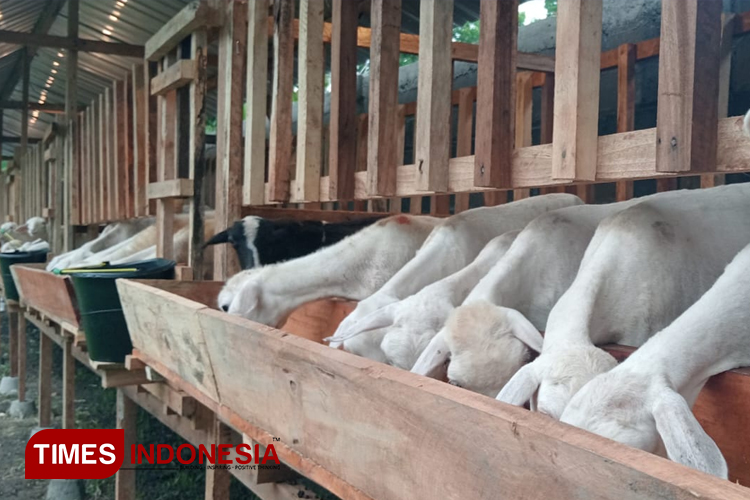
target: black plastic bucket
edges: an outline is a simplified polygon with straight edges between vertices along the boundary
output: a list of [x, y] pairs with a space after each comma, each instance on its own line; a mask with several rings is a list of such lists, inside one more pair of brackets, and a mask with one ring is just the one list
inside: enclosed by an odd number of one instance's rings
[[85, 333], [87, 348], [91, 360], [103, 362], [123, 362], [126, 355], [131, 353], [132, 347], [115, 282], [117, 278], [140, 279], [174, 279], [175, 262], [163, 259], [148, 260], [118, 265], [106, 264], [96, 268], [66, 269], [59, 273], [71, 276], [79, 308], [82, 326]]
[[19, 295], [10, 270], [11, 265], [25, 263], [42, 263], [46, 262], [47, 256], [47, 250], [36, 252], [24, 252], [0, 253], [0, 269], [5, 290], [5, 299], [19, 301]]

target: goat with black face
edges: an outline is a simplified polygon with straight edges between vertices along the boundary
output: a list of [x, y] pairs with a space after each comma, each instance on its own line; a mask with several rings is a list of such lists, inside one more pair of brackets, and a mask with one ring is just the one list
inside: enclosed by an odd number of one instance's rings
[[230, 243], [236, 251], [242, 268], [246, 269], [284, 261], [310, 254], [321, 248], [335, 243], [369, 225], [376, 221], [376, 217], [336, 223], [329, 223], [318, 221], [301, 221], [284, 219], [270, 220], [255, 216], [248, 216], [234, 223], [231, 227], [215, 235], [207, 242], [206, 246], [226, 243]]

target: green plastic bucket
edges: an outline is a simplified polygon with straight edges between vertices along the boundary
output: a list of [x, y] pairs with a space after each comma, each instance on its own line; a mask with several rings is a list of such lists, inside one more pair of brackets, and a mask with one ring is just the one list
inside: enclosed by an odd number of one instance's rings
[[154, 259], [118, 265], [105, 264], [91, 268], [73, 269], [66, 269], [58, 272], [71, 276], [77, 299], [83, 329], [85, 333], [89, 358], [95, 361], [121, 363], [132, 350], [132, 346], [115, 282], [117, 278], [140, 279], [173, 279], [176, 262], [163, 259]]
[[47, 256], [47, 250], [38, 252], [22, 252], [0, 253], [0, 269], [5, 290], [5, 299], [19, 301], [19, 296], [10, 268], [13, 264], [30, 263], [42, 263], [46, 262]]

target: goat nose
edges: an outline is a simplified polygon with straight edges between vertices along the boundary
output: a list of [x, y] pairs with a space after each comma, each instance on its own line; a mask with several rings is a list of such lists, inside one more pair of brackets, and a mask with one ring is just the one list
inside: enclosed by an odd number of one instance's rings
[[229, 306], [230, 305], [222, 305], [221, 308], [224, 312], [228, 312]]

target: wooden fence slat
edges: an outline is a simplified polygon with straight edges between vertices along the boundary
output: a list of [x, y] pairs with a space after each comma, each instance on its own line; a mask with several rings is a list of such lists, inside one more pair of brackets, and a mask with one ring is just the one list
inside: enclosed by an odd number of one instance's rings
[[109, 213], [109, 189], [108, 174], [109, 142], [106, 130], [109, 119], [109, 115], [105, 98], [106, 94], [106, 89], [104, 93], [99, 95], [99, 120], [100, 126], [97, 132], [99, 135], [99, 184], [98, 188], [99, 196], [99, 208], [102, 222], [110, 220]]
[[474, 181], [476, 186], [491, 187], [509, 187], [512, 181], [511, 174], [511, 165], [514, 146], [516, 71], [518, 15], [518, 0], [497, 2], [492, 0], [482, 0], [480, 12], [480, 34], [477, 95], [477, 119], [475, 151], [475, 172]]
[[291, 113], [292, 105], [294, 46], [294, 36], [292, 30], [292, 22], [294, 18], [294, 0], [279, 0], [274, 2], [274, 17], [275, 21], [274, 42], [274, 65], [272, 91], [272, 103], [269, 145], [269, 167], [270, 201], [288, 201], [290, 192], [291, 172], [292, 119]]
[[540, 144], [545, 144], [552, 143], [553, 139], [554, 115], [554, 109], [555, 77], [553, 73], [549, 73], [545, 75], [544, 83], [541, 88], [541, 103], [540, 110], [541, 114], [540, 123]]
[[136, 218], [147, 214], [147, 208], [146, 189], [149, 182], [147, 177], [146, 142], [147, 128], [146, 101], [147, 97], [144, 78], [144, 64], [133, 64], [132, 69], [132, 122], [131, 126], [133, 135], [133, 213]]
[[[527, 147], [532, 145], [532, 116], [533, 90], [532, 73], [528, 72], [521, 72], [516, 74], [516, 89], [517, 93], [516, 97], [515, 128], [515, 148]], [[514, 201], [530, 197], [530, 189], [517, 189], [513, 191], [513, 197]]]
[[665, 2], [662, 7], [657, 112], [657, 153], [656, 170], [660, 172], [711, 171], [715, 169], [717, 149], [718, 93], [721, 35], [721, 0], [686, 0]]
[[243, 183], [243, 205], [259, 205], [265, 203], [265, 173], [267, 86], [268, 59], [267, 55], [268, 51], [267, 16], [269, 8], [268, 0], [256, 0], [249, 2], [248, 23], [246, 98], [247, 102], [246, 115], [245, 150], [244, 176]]
[[[245, 48], [247, 41], [247, 3], [234, 1], [226, 3], [225, 22], [219, 33], [218, 104], [217, 110], [216, 181], [215, 223], [217, 231], [228, 227], [241, 218], [242, 190], [242, 114], [235, 111], [243, 106], [245, 69], [244, 65], [246, 61]], [[216, 245], [214, 249], [214, 280], [225, 280], [240, 270], [235, 251], [227, 245]]]
[[596, 179], [596, 168], [598, 125], [602, 20], [602, 0], [568, 0], [558, 5], [556, 47], [554, 129], [552, 176], [554, 179], [592, 181]]
[[[475, 86], [459, 89], [459, 101], [457, 111], [457, 128], [456, 132], [457, 140], [456, 157], [470, 156], [472, 153], [472, 133], [474, 102], [477, 94]], [[469, 209], [469, 205], [470, 197], [469, 193], [456, 193], [454, 205], [454, 213], [459, 213]]]
[[300, 0], [299, 47], [298, 59], [299, 63], [298, 126], [296, 168], [296, 192], [291, 194], [294, 200], [315, 202], [320, 200], [320, 179], [322, 164], [322, 143], [324, 80], [325, 61], [323, 47], [323, 41], [320, 35], [322, 31], [324, 16], [324, 0]]
[[[618, 81], [617, 94], [618, 98], [617, 105], [617, 132], [625, 132], [634, 130], [635, 106], [635, 64], [637, 56], [637, 46], [634, 44], [623, 44], [618, 47]], [[616, 183], [616, 201], [624, 201], [633, 198], [633, 181], [621, 181]]]
[[329, 150], [329, 193], [331, 199], [349, 200], [354, 198], [354, 179], [356, 152], [357, 123], [356, 108], [356, 77], [357, 49], [356, 45], [358, 14], [358, 5], [354, 2], [343, 0], [333, 0], [332, 22], [333, 26], [331, 49], [331, 79], [332, 87], [330, 103]]
[[397, 151], [393, 147], [397, 136], [399, 69], [399, 38], [401, 23], [401, 0], [373, 0], [371, 9], [372, 41], [370, 76], [368, 162], [368, 192], [373, 195], [394, 196], [396, 189], [396, 168], [398, 164]]
[[453, 10], [454, 0], [425, 0], [420, 3], [420, 32], [419, 67], [415, 145], [415, 162], [418, 171], [417, 188], [424, 191], [443, 192], [447, 191], [451, 136], [450, 132], [451, 112], [452, 64], [450, 50], [452, 31]]
[[[160, 108], [156, 97], [151, 96], [150, 91], [150, 82], [151, 76], [157, 66], [157, 63], [144, 63], [144, 92], [146, 92], [144, 117], [145, 137], [144, 147], [146, 151], [144, 153], [146, 164], [146, 176], [145, 183], [156, 182], [158, 166], [157, 149], [160, 134], [158, 123], [158, 117], [160, 112]], [[148, 201], [147, 212], [148, 215], [156, 215], [156, 201]]]
[[108, 219], [113, 221], [118, 219], [118, 201], [119, 197], [117, 175], [117, 142], [116, 123], [115, 86], [105, 89], [105, 98], [106, 112], [108, 116], [105, 125], [105, 130], [108, 143], [107, 150], [107, 172], [108, 194]]

